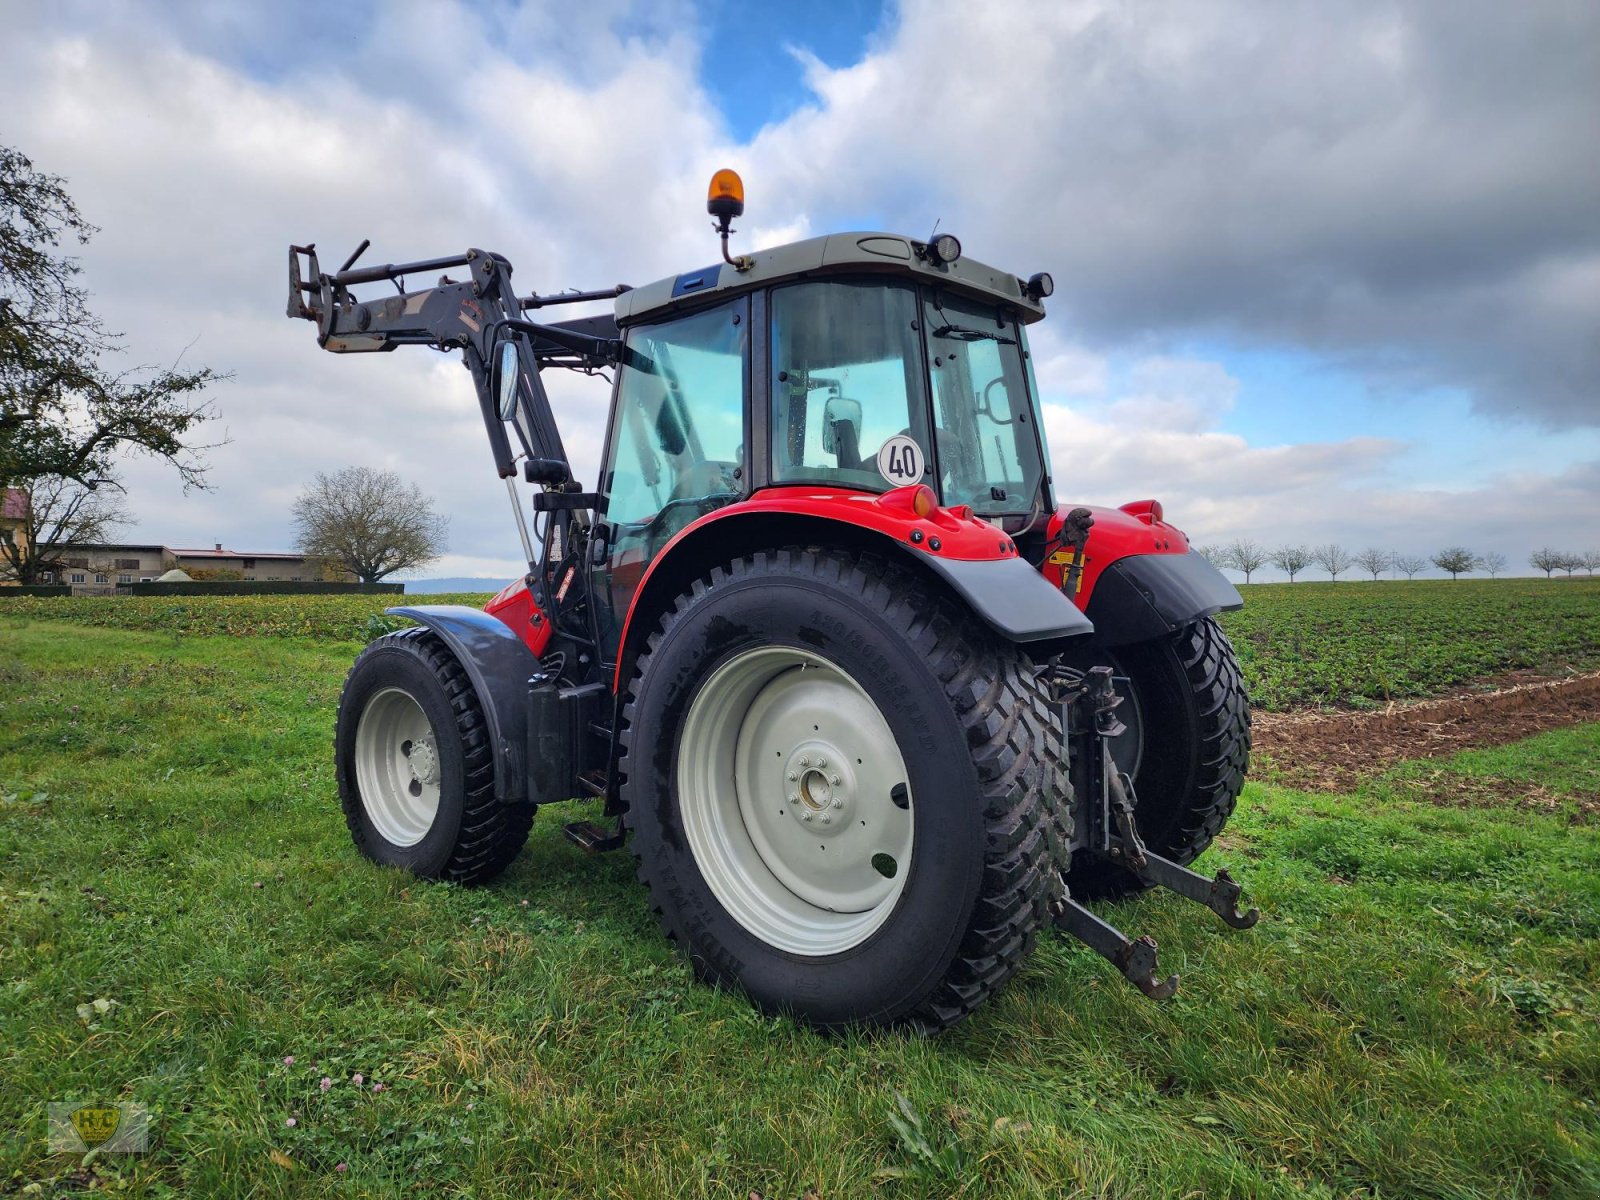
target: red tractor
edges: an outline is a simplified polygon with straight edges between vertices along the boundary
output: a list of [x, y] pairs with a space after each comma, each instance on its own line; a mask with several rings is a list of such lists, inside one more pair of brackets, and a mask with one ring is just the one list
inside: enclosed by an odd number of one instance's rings
[[[1167, 997], [1150, 938], [1129, 939], [1079, 904], [1161, 884], [1244, 926], [1237, 883], [1187, 870], [1226, 822], [1243, 784], [1250, 741], [1248, 704], [1233, 651], [1213, 617], [1243, 601], [1150, 500], [1110, 509], [1057, 506], [1024, 327], [1043, 318], [1051, 277], [1021, 278], [964, 257], [956, 238], [841, 233], [733, 258], [726, 238], [744, 203], [738, 177], [719, 171], [710, 194], [725, 261], [634, 289], [517, 297], [506, 259], [489, 251], [387, 266], [320, 271], [313, 246], [290, 248], [289, 315], [315, 321], [321, 346], [341, 354], [418, 344], [462, 351], [530, 562], [527, 575], [480, 610], [450, 606], [392, 608], [418, 624], [372, 642], [350, 670], [337, 716], [337, 776], [348, 827], [364, 855], [423, 877], [478, 884], [499, 875], [521, 850], [539, 806], [601, 796], [609, 826], [574, 821], [564, 831], [590, 852], [630, 847], [663, 929], [700, 976], [815, 1025], [900, 1024], [940, 1030], [970, 1013], [1017, 971], [1046, 922], [1081, 938], [1151, 996]], [[540, 376], [551, 367], [616, 372], [600, 480], [593, 491], [574, 481]], [[538, 324], [523, 314], [557, 304], [615, 298], [614, 315]], [[407, 292], [404, 277], [452, 271], [431, 287]], [[396, 291], [359, 301], [351, 289], [384, 282]], [[531, 485], [531, 530], [515, 480]]]

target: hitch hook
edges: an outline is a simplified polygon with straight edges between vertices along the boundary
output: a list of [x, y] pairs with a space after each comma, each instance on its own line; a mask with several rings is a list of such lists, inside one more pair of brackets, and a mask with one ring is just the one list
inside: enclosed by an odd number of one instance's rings
[[1241, 914], [1237, 907], [1243, 888], [1231, 876], [1226, 868], [1221, 868], [1211, 883], [1210, 896], [1207, 905], [1228, 925], [1237, 929], [1248, 929], [1256, 924], [1260, 917], [1259, 910], [1253, 906]]
[[1158, 978], [1158, 945], [1148, 934], [1130, 940], [1113, 926], [1067, 896], [1062, 896], [1053, 905], [1053, 922], [1058, 929], [1073, 936], [1116, 966], [1125, 978], [1147, 996], [1157, 1000], [1167, 1000], [1178, 990], [1179, 976], [1175, 973], [1162, 980]]

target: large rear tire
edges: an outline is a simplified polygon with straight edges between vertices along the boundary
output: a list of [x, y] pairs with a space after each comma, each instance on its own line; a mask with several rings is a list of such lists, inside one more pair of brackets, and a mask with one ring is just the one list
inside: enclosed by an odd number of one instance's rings
[[718, 566], [675, 601], [639, 658], [626, 698], [619, 770], [639, 871], [665, 932], [704, 980], [740, 989], [765, 1011], [788, 1013], [812, 1025], [904, 1024], [937, 1031], [963, 1018], [996, 991], [1022, 964], [1060, 884], [1056, 858], [1070, 833], [1070, 801], [1060, 721], [1023, 656], [901, 569], [875, 556], [792, 546]]
[[[1205, 617], [1167, 638], [1108, 649], [1089, 644], [1075, 649], [1069, 664], [1082, 667], [1104, 662], [1129, 679], [1118, 715], [1129, 729], [1113, 743], [1113, 758], [1133, 780], [1137, 801], [1136, 815], [1141, 835], [1150, 850], [1180, 864], [1189, 864], [1208, 846], [1230, 818], [1245, 780], [1251, 741], [1249, 703], [1233, 648], [1215, 620]], [[1073, 895], [1082, 898], [1112, 898], [1142, 890], [1143, 884], [1128, 871], [1079, 850], [1067, 879]]]
[[420, 877], [476, 885], [498, 876], [515, 857], [528, 837], [534, 810], [531, 804], [506, 805], [495, 797], [492, 759], [482, 706], [464, 669], [438, 636], [423, 628], [408, 628], [374, 640], [357, 659], [347, 677], [338, 710], [335, 744], [338, 785], [348, 827], [358, 850], [377, 863], [405, 868]]

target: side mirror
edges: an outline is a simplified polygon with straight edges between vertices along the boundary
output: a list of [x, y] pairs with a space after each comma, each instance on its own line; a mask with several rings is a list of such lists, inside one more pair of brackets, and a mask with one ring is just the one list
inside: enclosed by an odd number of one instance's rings
[[515, 417], [517, 406], [518, 384], [521, 364], [517, 343], [509, 339], [501, 342], [498, 356], [496, 390], [498, 415], [501, 421], [510, 421]]
[[836, 395], [829, 398], [825, 404], [823, 416], [822, 445], [825, 452], [837, 455], [840, 451], [838, 424], [847, 424], [851, 430], [850, 442], [852, 450], [859, 445], [862, 422], [862, 407], [859, 401]]

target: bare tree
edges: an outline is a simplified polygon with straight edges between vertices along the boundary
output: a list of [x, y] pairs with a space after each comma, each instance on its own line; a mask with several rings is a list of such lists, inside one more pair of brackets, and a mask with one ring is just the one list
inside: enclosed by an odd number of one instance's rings
[[375, 582], [396, 571], [419, 567], [438, 558], [444, 551], [448, 522], [434, 511], [431, 500], [414, 484], [408, 484], [393, 472], [351, 466], [330, 475], [319, 473], [292, 505], [298, 533], [297, 545], [307, 558], [320, 560], [357, 576], [362, 582]]
[[1433, 556], [1431, 561], [1435, 567], [1450, 574], [1454, 580], [1462, 573], [1469, 572], [1475, 569], [1478, 559], [1470, 549], [1458, 546], [1444, 548]]
[[1394, 571], [1406, 574], [1408, 580], [1414, 579], [1415, 575], [1424, 569], [1427, 564], [1426, 560], [1419, 556], [1396, 553], [1393, 557], [1392, 564]]
[[305, 556], [330, 561], [356, 575], [363, 582], [375, 582], [396, 571], [415, 568], [437, 559], [446, 548], [447, 520], [434, 512], [431, 500], [414, 484], [406, 484], [396, 473], [350, 466], [331, 475], [320, 473], [292, 505], [298, 532], [297, 546]]
[[1267, 562], [1265, 550], [1257, 543], [1248, 539], [1240, 538], [1235, 540], [1224, 550], [1227, 557], [1226, 565], [1244, 574], [1246, 585], [1250, 582], [1252, 573]]
[[1382, 571], [1390, 567], [1394, 556], [1390, 552], [1376, 548], [1369, 547], [1354, 556], [1354, 562], [1370, 573], [1373, 581], [1377, 580]]
[[122, 506], [122, 486], [112, 478], [99, 479], [93, 488], [56, 475], [31, 481], [17, 490], [23, 493], [21, 537], [0, 541], [0, 577], [9, 577], [24, 585], [38, 583], [47, 572], [59, 574], [63, 568], [62, 548], [68, 545], [105, 541], [130, 520]]
[[1198, 554], [1211, 564], [1219, 568], [1223, 568], [1227, 566], [1225, 549], [1215, 545], [1193, 546], [1193, 551]]
[[1596, 568], [1600, 568], [1600, 550], [1588, 550], [1583, 555], [1583, 564], [1589, 575], [1593, 575]]
[[1499, 572], [1503, 571], [1507, 564], [1507, 557], [1501, 552], [1489, 552], [1478, 557], [1474, 565], [1475, 569], [1487, 571], [1495, 579]]
[[1339, 544], [1329, 543], [1314, 548], [1311, 553], [1312, 562], [1329, 572], [1330, 580], [1336, 581], [1338, 575], [1348, 569], [1356, 560]]
[[1584, 567], [1584, 560], [1582, 556], [1571, 553], [1563, 553], [1560, 557], [1559, 567], [1570, 577], [1575, 571]]
[[1562, 565], [1563, 553], [1545, 546], [1535, 551], [1530, 555], [1529, 564], [1536, 569], [1544, 571], [1548, 579], [1554, 570], [1559, 569]]
[[1311, 552], [1305, 545], [1281, 545], [1271, 552], [1268, 560], [1271, 564], [1287, 574], [1290, 582], [1294, 582], [1295, 576], [1311, 563]]

